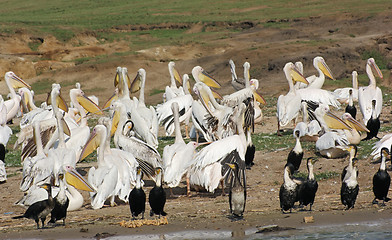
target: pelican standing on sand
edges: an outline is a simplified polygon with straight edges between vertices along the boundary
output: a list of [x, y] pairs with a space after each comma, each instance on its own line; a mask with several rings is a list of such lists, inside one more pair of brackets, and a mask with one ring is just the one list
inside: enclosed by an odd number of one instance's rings
[[297, 81], [302, 82], [307, 84], [308, 82], [298, 70], [292, 62], [288, 62], [283, 69], [284, 72], [289, 85], [289, 92], [285, 95], [280, 95], [277, 102], [277, 114], [276, 112], [278, 122], [278, 126], [277, 135], [281, 135], [280, 131], [280, 127], [284, 127], [292, 120], [296, 118], [301, 108], [301, 96], [297, 92], [297, 91], [294, 87], [293, 81]]
[[146, 75], [146, 71], [142, 68], [140, 68], [131, 86], [131, 91], [134, 92], [140, 90], [139, 99], [135, 97], [133, 99], [134, 103], [134, 107], [131, 111], [131, 119], [135, 125], [134, 127], [137, 135], [139, 135], [141, 139], [145, 141], [150, 145], [157, 149], [158, 145], [158, 120], [156, 112], [153, 106], [151, 106], [148, 109], [145, 104], [145, 91]]
[[197, 143], [192, 141], [187, 144], [184, 141], [181, 134], [179, 120], [178, 121], [179, 115], [179, 110], [177, 102], [172, 102], [172, 111], [174, 115], [175, 135], [175, 142], [171, 145], [166, 145], [163, 150], [162, 161], [163, 159], [164, 172], [163, 179], [170, 189], [171, 195], [174, 195], [172, 191], [172, 187], [177, 187], [180, 183], [183, 176], [187, 171], [191, 164], [196, 148], [198, 145]]

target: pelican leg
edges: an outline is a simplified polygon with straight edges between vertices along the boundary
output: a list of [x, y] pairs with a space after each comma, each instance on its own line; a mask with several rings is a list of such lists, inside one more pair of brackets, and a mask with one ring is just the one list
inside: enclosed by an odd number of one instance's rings
[[224, 188], [224, 180], [222, 179], [221, 178], [220, 183], [222, 188], [222, 192], [221, 196], [225, 196], [226, 194]]
[[279, 120], [278, 118], [278, 123], [277, 136], [282, 136], [282, 134], [280, 132], [280, 125]]
[[188, 128], [188, 126], [186, 123], [185, 128], [185, 139], [190, 139]]
[[186, 177], [187, 191], [187, 197], [190, 197], [191, 196], [190, 185], [189, 176]]

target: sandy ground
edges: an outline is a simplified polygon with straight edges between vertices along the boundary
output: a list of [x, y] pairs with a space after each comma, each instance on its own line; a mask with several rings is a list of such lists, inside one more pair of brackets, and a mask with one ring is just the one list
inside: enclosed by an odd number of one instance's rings
[[[172, 56], [153, 56], [154, 49], [147, 50], [136, 57], [98, 65], [64, 66], [58, 65], [65, 56], [49, 56], [49, 49], [65, 48], [70, 47], [56, 44], [42, 46], [40, 51], [47, 52], [46, 58], [51, 58], [52, 62], [40, 61], [31, 68], [31, 73], [21, 70], [23, 65], [28, 70], [28, 63], [22, 64], [13, 58], [14, 67], [20, 66], [20, 75], [30, 80], [30, 84], [43, 79], [53, 79], [57, 82], [68, 83], [64, 88], [64, 93], [72, 86], [74, 81], [81, 81], [87, 94], [96, 94], [103, 103], [113, 90], [112, 81], [116, 66], [125, 65], [134, 72], [141, 66], [145, 66], [151, 84], [147, 83], [147, 91], [154, 89], [161, 89], [168, 84], [167, 59], [178, 59], [178, 68], [182, 73], [188, 72], [197, 64], [202, 65], [218, 79], [222, 79], [222, 94], [233, 91], [228, 81], [230, 74], [227, 63], [228, 59], [232, 58], [237, 61], [238, 73], [242, 72], [242, 61], [250, 61], [253, 75], [261, 80], [262, 88], [260, 92], [267, 97], [274, 97], [286, 91], [287, 87], [281, 70], [285, 62], [300, 60], [305, 62], [305, 70], [312, 74], [311, 59], [317, 55], [323, 55], [337, 78], [349, 76], [354, 69], [364, 72], [365, 61], [360, 58], [360, 52], [369, 47], [377, 47], [382, 51], [387, 51], [392, 36], [386, 30], [389, 23], [387, 14], [364, 20], [363, 16], [350, 16], [344, 15], [336, 17], [302, 19], [291, 22], [291, 29], [271, 29], [258, 26], [234, 35], [230, 38], [218, 41], [214, 51], [197, 46], [185, 46], [167, 49]], [[13, 205], [23, 194], [18, 190], [21, 177], [21, 167], [7, 168], [9, 179], [5, 184], [0, 185], [0, 238], [100, 238], [112, 235], [118, 236], [123, 235], [173, 232], [183, 230], [232, 230], [233, 234], [241, 236], [243, 230], [274, 224], [284, 227], [300, 228], [317, 225], [389, 219], [392, 211], [390, 204], [382, 208], [371, 204], [373, 197], [371, 179], [378, 168], [378, 164], [372, 164], [370, 159], [359, 159], [359, 178], [360, 192], [354, 209], [345, 212], [340, 200], [340, 176], [320, 181], [315, 203], [312, 212], [295, 210], [290, 214], [281, 214], [279, 207], [278, 191], [283, 181], [283, 167], [291, 146], [274, 151], [256, 151], [255, 165], [247, 174], [248, 192], [246, 209], [243, 220], [233, 222], [229, 217], [228, 196], [221, 196], [221, 189], [217, 190], [215, 194], [194, 192], [191, 198], [182, 196], [168, 199], [165, 208], [168, 215], [168, 225], [156, 226], [144, 226], [134, 229], [120, 227], [118, 222], [130, 219], [129, 205], [123, 204], [98, 210], [91, 209], [87, 193], [83, 193], [85, 198], [85, 205], [79, 211], [69, 212], [66, 225], [36, 231], [34, 221], [23, 219], [12, 220], [11, 217], [24, 212], [24, 208]], [[320, 159], [315, 166], [315, 173], [332, 171], [339, 173], [347, 163], [347, 159]], [[275, 133], [276, 127], [275, 108], [264, 109], [265, 115], [263, 124], [256, 127], [255, 133]], [[307, 45], [302, 42], [309, 39], [323, 41], [330, 38], [323, 47]], [[382, 115], [383, 124], [388, 124], [391, 110], [387, 103]], [[161, 101], [161, 95], [146, 96], [148, 103], [155, 104]], [[119, 42], [116, 49], [112, 45], [100, 46], [103, 50], [114, 49], [121, 51], [127, 48]], [[173, 192], [179, 195], [185, 195], [185, 187], [184, 182]], [[96, 163], [81, 163], [77, 170], [86, 170]], [[313, 216], [316, 222], [304, 224], [303, 220], [305, 216]], [[20, 37], [20, 43], [8, 47], [23, 46], [27, 41]], [[304, 159], [314, 155], [313, 150], [305, 153]], [[68, 57], [78, 52], [74, 49], [69, 48]], [[38, 63], [42, 67], [40, 76], [36, 76]], [[147, 180], [146, 193], [152, 187], [152, 183]], [[37, 99], [44, 99], [45, 92], [37, 94]], [[306, 172], [305, 164], [301, 164], [300, 172]], [[187, 56], [182, 50], [191, 48]], [[50, 71], [50, 67], [59, 67], [54, 71]], [[388, 79], [384, 79], [384, 84], [388, 86]], [[21, 47], [18, 51], [28, 51]], [[327, 29], [340, 29], [334, 32]], [[326, 27], [320, 28], [321, 22]], [[3, 37], [2, 41], [6, 42], [7, 38]], [[161, 81], [163, 75], [167, 80]], [[106, 84], [109, 78], [111, 84]], [[97, 91], [96, 86], [102, 86]]]

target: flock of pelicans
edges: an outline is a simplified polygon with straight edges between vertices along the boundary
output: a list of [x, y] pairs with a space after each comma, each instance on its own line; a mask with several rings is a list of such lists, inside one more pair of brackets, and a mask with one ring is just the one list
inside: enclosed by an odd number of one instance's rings
[[[7, 125], [13, 118], [20, 117], [20, 128], [14, 148], [21, 146], [21, 160], [23, 167], [23, 175], [20, 185], [23, 196], [16, 204], [27, 207], [26, 213], [13, 218], [30, 218], [35, 220], [38, 229], [40, 219], [43, 227], [46, 217], [51, 214], [50, 224], [62, 219], [65, 225], [66, 212], [80, 209], [83, 204], [82, 190], [90, 192], [91, 207], [98, 210], [107, 204], [114, 207], [116, 199], [129, 203], [133, 220], [140, 215], [144, 218], [146, 195], [143, 188], [145, 178], [152, 179], [156, 185], [149, 191], [148, 201], [151, 207], [150, 216], [165, 216], [164, 206], [167, 198], [162, 184], [170, 188], [170, 195], [185, 176], [187, 185], [187, 196], [191, 194], [191, 185], [213, 192], [220, 186], [229, 185], [229, 198], [230, 210], [234, 218], [242, 218], [246, 201], [246, 169], [252, 168], [255, 149], [251, 137], [255, 123], [261, 123], [263, 116], [260, 106], [266, 102], [257, 91], [259, 84], [258, 80], [249, 78], [250, 63], [244, 62], [244, 78], [237, 77], [234, 62], [229, 60], [234, 93], [222, 97], [216, 91], [220, 86], [201, 66], [192, 68], [192, 76], [196, 83], [190, 88], [190, 77], [185, 73], [181, 79], [173, 61], [168, 64], [171, 84], [165, 88], [163, 103], [149, 107], [145, 106], [144, 93], [147, 72], [141, 68], [132, 82], [125, 67], [118, 67], [114, 79], [114, 94], [102, 108], [98, 107], [98, 99], [94, 96], [87, 97], [78, 85], [69, 91], [70, 106], [63, 100], [60, 84], [53, 84], [47, 99], [39, 108], [35, 105], [33, 92], [28, 84], [12, 72], [7, 72], [4, 77], [10, 93], [10, 100], [0, 100], [0, 182], [6, 182], [5, 163], [5, 147], [12, 132]], [[353, 71], [353, 87], [337, 89], [333, 92], [322, 89], [326, 76], [333, 79], [332, 73], [322, 57], [315, 57], [313, 64], [319, 76], [304, 77], [302, 63], [287, 63], [283, 70], [289, 85], [289, 93], [279, 96], [277, 104], [278, 136], [282, 128], [294, 120], [296, 144], [289, 154], [279, 195], [282, 211], [291, 210], [297, 201], [303, 206], [310, 204], [311, 211], [318, 185], [313, 174], [314, 157], [307, 159], [308, 179], [293, 178], [293, 173], [299, 169], [303, 156], [301, 141], [315, 141], [317, 152], [324, 157], [337, 158], [350, 154], [349, 163], [342, 173], [342, 202], [348, 209], [353, 207], [358, 191], [356, 160], [356, 146], [361, 140], [360, 131], [368, 132], [366, 139], [376, 138], [380, 125], [379, 117], [382, 106], [382, 94], [376, 83], [373, 71], [383, 77], [373, 58], [368, 59], [366, 69], [370, 82], [369, 86], [358, 88], [357, 73]], [[376, 143], [372, 155], [382, 160], [379, 172], [373, 177], [375, 200], [388, 201], [387, 194], [391, 180], [385, 169], [385, 164], [392, 141], [391, 133]], [[89, 168], [87, 180], [76, 171], [76, 164], [97, 150], [97, 166]], [[162, 157], [157, 150], [159, 125], [163, 126], [166, 136], [175, 135], [174, 144], [164, 146]], [[343, 102], [347, 104], [346, 113], [339, 117], [330, 111], [329, 107], [339, 108]], [[91, 131], [87, 120], [92, 115], [101, 116]], [[358, 101], [364, 124], [356, 120], [355, 101]], [[185, 137], [197, 140], [186, 143], [181, 135], [181, 123], [185, 126]], [[129, 95], [140, 91], [139, 98]], [[297, 121], [302, 112], [302, 122]], [[178, 88], [176, 80], [182, 85]], [[194, 99], [192, 92], [199, 98]]]

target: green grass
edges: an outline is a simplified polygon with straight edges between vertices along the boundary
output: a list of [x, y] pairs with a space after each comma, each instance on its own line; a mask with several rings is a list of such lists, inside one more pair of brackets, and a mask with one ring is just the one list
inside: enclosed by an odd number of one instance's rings
[[151, 96], [159, 94], [162, 94], [166, 91], [162, 89], [157, 89], [155, 88], [151, 90], [149, 94], [149, 96]]
[[[142, 1], [132, 1], [118, 0], [109, 2], [84, 0], [56, 1], [41, 0], [31, 1], [13, 0], [15, 1], [2, 1], [2, 7], [0, 11], [0, 29], [2, 33], [11, 33], [21, 29], [39, 35], [50, 34], [62, 41], [66, 41], [74, 37], [77, 33], [89, 30], [101, 32], [108, 39], [123, 39], [128, 33], [120, 33], [112, 30], [122, 26], [130, 32], [144, 31], [145, 25], [157, 25], [156, 30], [147, 33], [153, 38], [175, 42], [183, 37], [184, 27], [177, 23], [208, 23], [209, 28], [214, 30], [227, 28], [227, 26], [218, 23], [224, 22], [233, 23], [243, 21], [252, 21], [265, 23], [265, 27], [273, 27], [284, 28], [289, 27], [291, 19], [313, 16], [347, 13], [366, 14], [369, 18], [374, 14], [384, 11], [392, 4], [388, 0], [368, 1], [363, 0], [335, 1], [311, 1], [301, 2], [282, 0], [272, 1], [262, 0], [254, 1], [250, 0], [238, 1], [221, 0], [213, 1], [202, 0], [198, 1], [182, 1], [170, 0], [163, 2], [158, 0]], [[237, 31], [236, 26], [230, 31]], [[168, 23], [169, 27], [161, 27]], [[207, 32], [208, 28], [203, 30]]]
[[48, 89], [51, 89], [51, 85], [56, 81], [49, 79], [45, 79], [37, 81], [32, 84], [31, 83], [31, 87], [34, 91], [36, 95], [42, 94], [44, 93], [48, 93]]
[[[324, 180], [333, 179], [338, 177], [342, 174], [332, 171], [325, 171], [327, 172], [315, 173], [315, 179], [316, 181], [320, 181]], [[301, 172], [299, 172], [294, 174], [294, 177], [299, 178], [306, 179], [307, 177], [307, 173]]]

